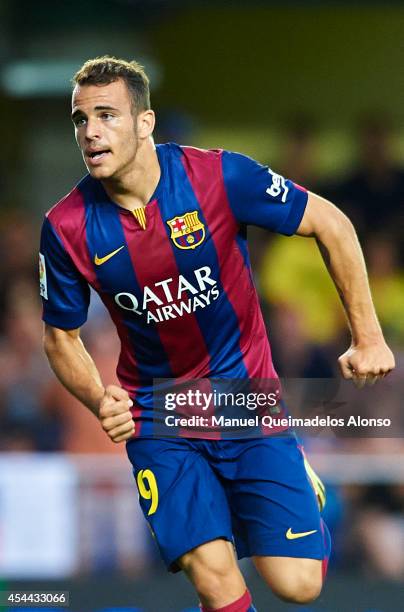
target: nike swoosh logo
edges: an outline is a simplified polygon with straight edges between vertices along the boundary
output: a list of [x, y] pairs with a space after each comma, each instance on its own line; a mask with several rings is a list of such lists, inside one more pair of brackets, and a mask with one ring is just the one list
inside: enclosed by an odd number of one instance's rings
[[290, 540], [292, 540], [308, 536], [317, 532], [317, 530], [307, 531], [308, 532], [293, 533], [291, 528], [290, 527], [286, 533], [286, 538]]
[[121, 250], [123, 249], [125, 245], [122, 245], [122, 246], [112, 252], [101, 258], [99, 258], [97, 254], [95, 254], [94, 261], [95, 265], [101, 265], [110, 259], [115, 255]]

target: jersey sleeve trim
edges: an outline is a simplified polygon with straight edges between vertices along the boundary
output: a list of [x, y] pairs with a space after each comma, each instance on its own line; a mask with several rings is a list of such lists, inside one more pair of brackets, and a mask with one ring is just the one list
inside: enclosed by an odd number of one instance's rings
[[86, 322], [87, 318], [87, 310], [83, 310], [79, 312], [73, 312], [69, 313], [65, 311], [61, 312], [60, 310], [54, 310], [47, 307], [46, 312], [43, 309], [42, 319], [44, 322], [50, 325], [61, 329], [68, 330], [76, 329], [80, 327]]
[[308, 192], [301, 188], [295, 186], [295, 191], [292, 205], [288, 216], [284, 222], [277, 229], [278, 232], [288, 236], [294, 235], [299, 226], [303, 217], [307, 205], [308, 197]]

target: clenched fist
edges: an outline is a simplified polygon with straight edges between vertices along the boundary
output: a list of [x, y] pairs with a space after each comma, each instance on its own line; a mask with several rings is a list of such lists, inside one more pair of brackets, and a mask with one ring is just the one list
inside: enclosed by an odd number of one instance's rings
[[114, 443], [118, 443], [129, 439], [133, 434], [135, 430], [135, 426], [130, 409], [133, 403], [128, 394], [124, 389], [115, 385], [109, 385], [106, 389], [99, 406], [98, 417], [104, 430]]
[[387, 375], [395, 366], [395, 360], [392, 352], [383, 339], [370, 345], [362, 346], [353, 344], [344, 354], [339, 357], [339, 363], [342, 375], [346, 379], [352, 379], [358, 388], [362, 388], [366, 383], [373, 384], [379, 379]]

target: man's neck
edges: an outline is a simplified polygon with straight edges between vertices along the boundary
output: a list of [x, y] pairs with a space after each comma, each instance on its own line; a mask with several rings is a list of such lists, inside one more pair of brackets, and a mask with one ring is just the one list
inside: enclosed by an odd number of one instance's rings
[[129, 210], [146, 206], [154, 192], [160, 179], [161, 171], [157, 154], [152, 140], [150, 139], [139, 146], [134, 163], [120, 177], [109, 180], [102, 181], [103, 186], [110, 199], [122, 207]]

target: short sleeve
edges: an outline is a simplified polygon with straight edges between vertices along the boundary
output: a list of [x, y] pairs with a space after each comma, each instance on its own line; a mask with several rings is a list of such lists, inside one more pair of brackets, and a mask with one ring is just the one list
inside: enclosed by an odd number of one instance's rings
[[90, 297], [90, 290], [88, 284], [75, 267], [62, 242], [48, 218], [46, 218], [42, 227], [39, 260], [40, 293], [43, 304], [43, 320], [50, 325], [63, 329], [75, 329], [79, 327], [86, 321]]
[[236, 219], [241, 223], [263, 227], [282, 234], [289, 235], [294, 234], [301, 222], [307, 202], [308, 195], [306, 190], [289, 180], [274, 172], [267, 166], [262, 165], [250, 158], [238, 153], [223, 151], [222, 158], [223, 177], [229, 202]]

